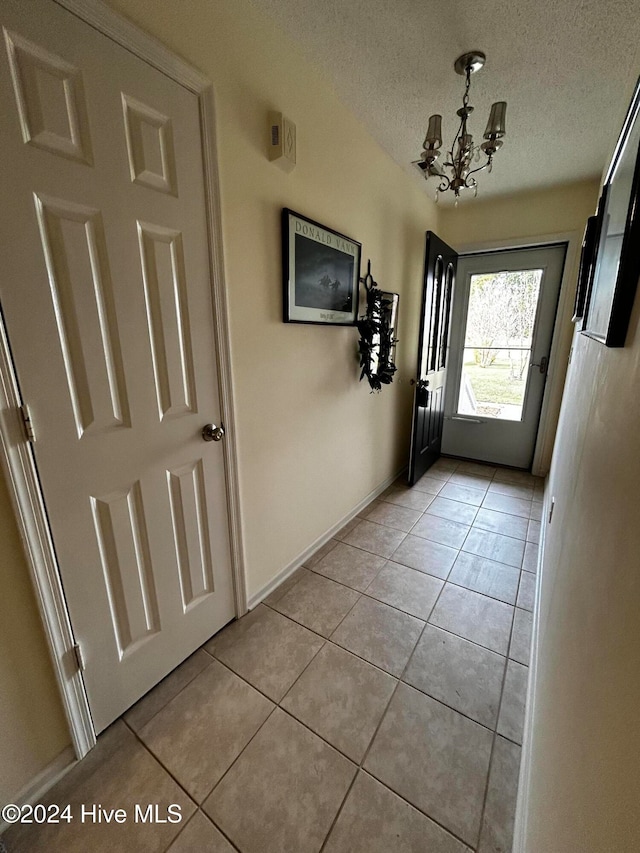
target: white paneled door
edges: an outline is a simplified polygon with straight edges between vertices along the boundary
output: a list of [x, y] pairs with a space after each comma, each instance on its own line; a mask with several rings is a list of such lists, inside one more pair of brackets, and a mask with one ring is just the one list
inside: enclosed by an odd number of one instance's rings
[[222, 444], [202, 440], [205, 423], [221, 424], [198, 97], [50, 0], [2, 3], [1, 105], [2, 245], [0, 297], [22, 395], [30, 411], [36, 438], [33, 448], [73, 628], [86, 662], [85, 683], [96, 732], [100, 731], [235, 615]]

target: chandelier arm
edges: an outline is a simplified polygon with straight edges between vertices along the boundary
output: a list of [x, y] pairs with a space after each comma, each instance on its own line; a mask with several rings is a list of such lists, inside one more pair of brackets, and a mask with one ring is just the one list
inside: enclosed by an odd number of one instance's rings
[[491, 164], [492, 160], [492, 158], [488, 158], [487, 160], [484, 164], [477, 168], [469, 171], [467, 177], [467, 178], [476, 173], [488, 168]]
[[466, 118], [462, 117], [458, 130], [453, 140], [450, 153], [453, 160], [453, 152], [455, 148], [456, 143], [460, 137], [465, 124]]

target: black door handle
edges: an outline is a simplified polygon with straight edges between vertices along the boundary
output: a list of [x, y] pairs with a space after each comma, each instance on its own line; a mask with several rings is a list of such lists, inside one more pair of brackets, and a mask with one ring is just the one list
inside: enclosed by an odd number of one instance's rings
[[420, 380], [417, 382], [416, 393], [416, 400], [418, 407], [427, 408], [429, 401], [429, 393], [428, 388], [429, 384], [429, 380]]

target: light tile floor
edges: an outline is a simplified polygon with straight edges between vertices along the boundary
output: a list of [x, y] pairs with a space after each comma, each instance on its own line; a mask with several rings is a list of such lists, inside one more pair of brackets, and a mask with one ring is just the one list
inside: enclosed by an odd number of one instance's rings
[[[442, 458], [411, 490], [398, 481], [323, 547], [249, 615], [225, 628], [134, 706], [99, 739], [97, 748], [48, 794], [47, 803], [71, 804], [74, 821], [53, 826], [13, 827], [3, 838], [8, 851], [179, 853], [395, 853], [508, 853], [511, 849], [526, 693], [543, 482], [528, 474]], [[135, 820], [135, 805], [157, 804], [163, 818], [170, 803], [180, 807], [182, 821], [150, 824]], [[80, 821], [81, 804], [126, 809], [125, 823]]]

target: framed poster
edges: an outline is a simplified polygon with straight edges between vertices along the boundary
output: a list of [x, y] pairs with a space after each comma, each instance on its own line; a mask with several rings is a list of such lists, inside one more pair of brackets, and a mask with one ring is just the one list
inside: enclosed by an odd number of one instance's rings
[[333, 325], [355, 325], [357, 319], [361, 248], [361, 243], [285, 208], [282, 213], [283, 277], [283, 322], [290, 322]]
[[589, 293], [593, 277], [594, 267], [594, 257], [598, 233], [600, 226], [600, 220], [598, 216], [593, 216], [588, 219], [583, 238], [579, 270], [572, 322], [582, 324], [586, 306], [587, 297]]
[[593, 279], [587, 301], [582, 333], [610, 347], [623, 347], [640, 273], [640, 80], [639, 80], [604, 181], [601, 220], [596, 244]]

